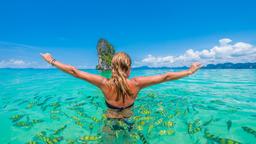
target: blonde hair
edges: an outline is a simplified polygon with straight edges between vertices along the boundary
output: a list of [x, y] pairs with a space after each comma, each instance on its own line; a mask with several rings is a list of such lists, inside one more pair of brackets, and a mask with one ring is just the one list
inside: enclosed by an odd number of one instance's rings
[[129, 55], [123, 52], [117, 52], [113, 57], [111, 62], [112, 74], [111, 78], [108, 80], [107, 85], [114, 89], [117, 93], [117, 99], [116, 97], [117, 102], [121, 98], [123, 102], [124, 103], [126, 95], [127, 96], [134, 96], [129, 88], [127, 81], [128, 76], [127, 73], [130, 70], [131, 66], [131, 60]]

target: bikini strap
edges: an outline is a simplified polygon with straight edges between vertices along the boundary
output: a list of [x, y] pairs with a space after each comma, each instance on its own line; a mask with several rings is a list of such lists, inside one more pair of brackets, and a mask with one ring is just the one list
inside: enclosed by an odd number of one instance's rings
[[117, 110], [121, 111], [125, 109], [126, 109], [131, 107], [135, 104], [133, 103], [130, 105], [126, 107], [117, 107], [110, 104], [105, 100], [105, 102], [108, 108], [115, 109], [119, 109]]

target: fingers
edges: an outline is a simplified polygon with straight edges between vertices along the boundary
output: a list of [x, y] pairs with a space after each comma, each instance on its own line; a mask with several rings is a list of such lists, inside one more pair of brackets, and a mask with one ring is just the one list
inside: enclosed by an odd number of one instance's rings
[[199, 68], [203, 67], [202, 63], [201, 65], [200, 63]]
[[52, 55], [50, 53], [40, 53], [41, 57], [42, 56]]
[[203, 65], [199, 62], [194, 62], [193, 64], [197, 67], [201, 67]]
[[196, 71], [202, 67], [202, 64], [199, 62], [195, 62], [190, 66], [193, 67], [194, 70]]

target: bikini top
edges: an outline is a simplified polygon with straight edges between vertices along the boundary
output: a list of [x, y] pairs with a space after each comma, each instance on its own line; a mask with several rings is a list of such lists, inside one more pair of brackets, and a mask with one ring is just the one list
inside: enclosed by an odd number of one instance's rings
[[124, 107], [117, 107], [110, 104], [105, 100], [105, 102], [108, 108], [120, 110], [118, 111], [121, 111], [128, 108], [132, 107], [134, 104], [133, 102], [131, 105]]

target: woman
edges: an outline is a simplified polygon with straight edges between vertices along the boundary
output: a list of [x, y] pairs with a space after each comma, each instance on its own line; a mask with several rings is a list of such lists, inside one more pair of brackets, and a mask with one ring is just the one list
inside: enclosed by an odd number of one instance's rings
[[184, 71], [176, 72], [166, 72], [168, 73], [152, 76], [143, 76], [135, 77], [131, 79], [128, 79], [130, 74], [131, 66], [131, 59], [127, 54], [123, 52], [119, 52], [114, 55], [112, 59], [112, 65], [111, 63], [112, 71], [112, 75], [110, 79], [97, 75], [81, 71], [72, 66], [64, 64], [60, 62], [55, 60], [49, 53], [41, 54], [44, 59], [49, 63], [58, 68], [76, 77], [87, 81], [100, 88], [103, 93], [105, 97], [105, 101], [108, 109], [105, 116], [109, 119], [116, 119], [123, 120], [126, 124], [130, 123], [125, 119], [131, 117], [132, 113], [130, 109], [133, 105], [138, 93], [141, 89], [146, 87], [152, 85], [172, 80], [179, 79], [192, 74], [196, 72], [200, 68], [201, 64], [199, 63], [193, 63], [189, 69]]

